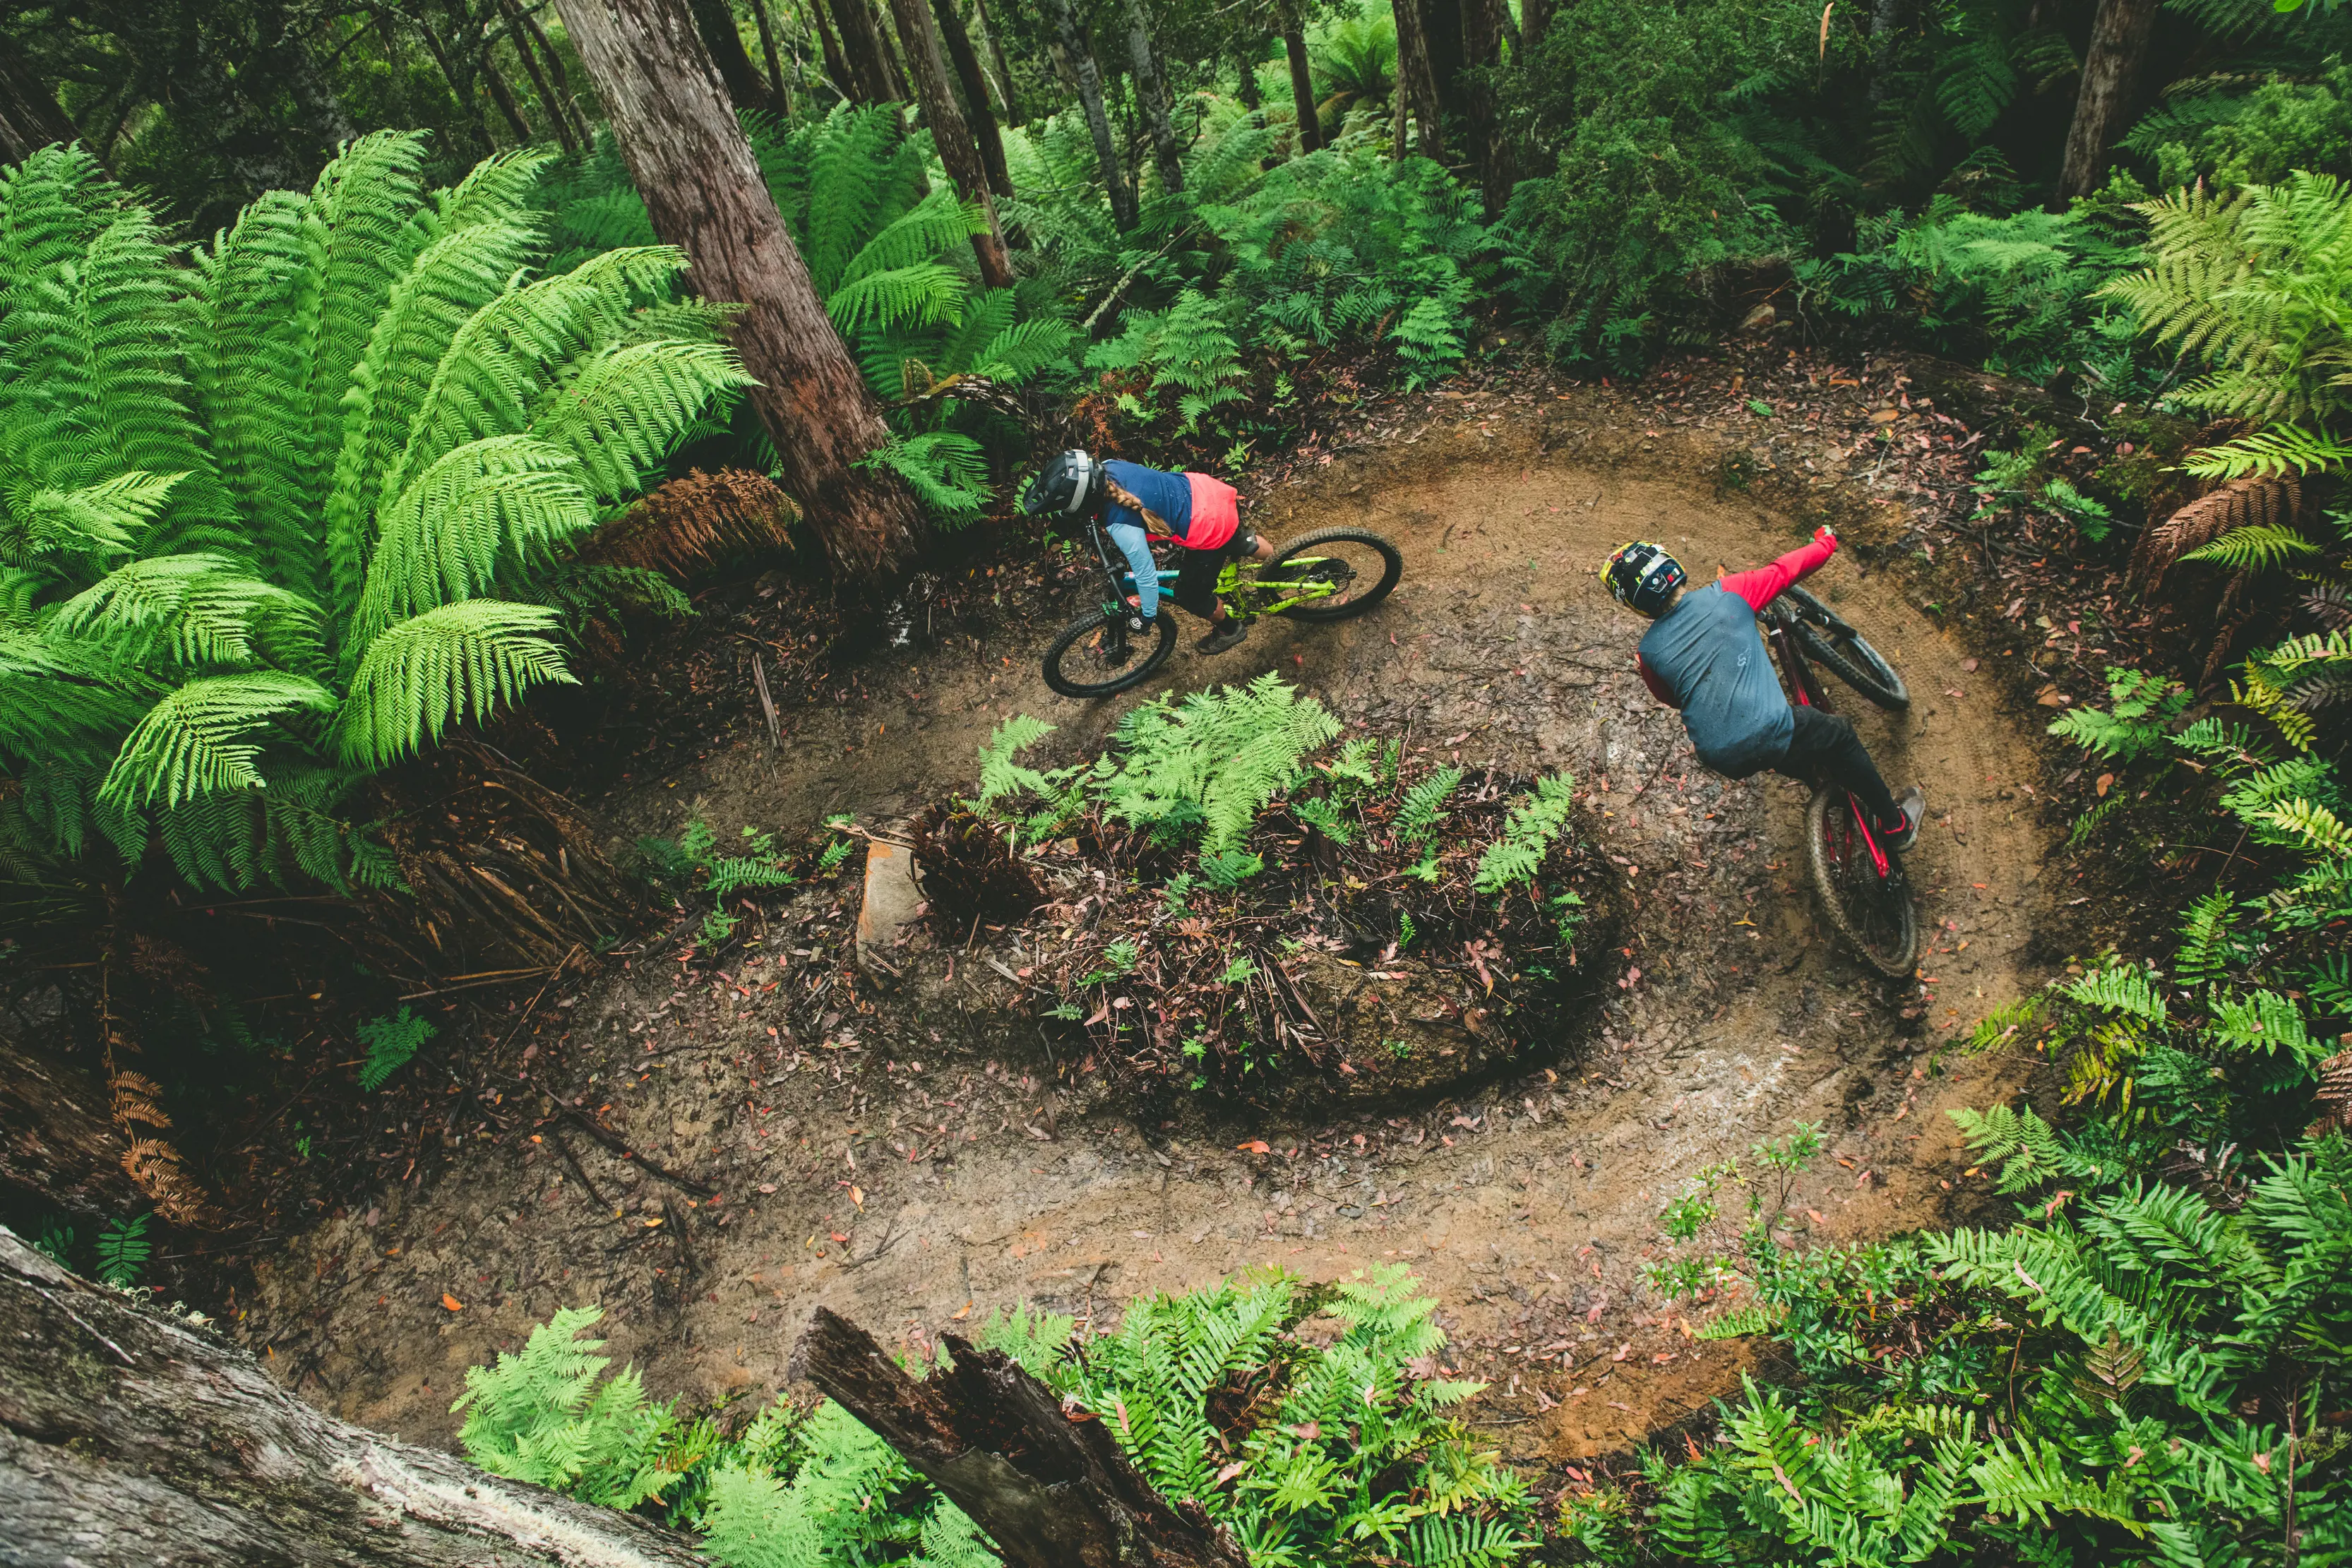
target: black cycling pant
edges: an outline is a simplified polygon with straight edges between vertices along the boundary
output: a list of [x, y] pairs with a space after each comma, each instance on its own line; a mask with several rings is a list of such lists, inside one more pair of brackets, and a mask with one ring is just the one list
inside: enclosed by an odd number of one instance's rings
[[1874, 826], [1890, 829], [1902, 819], [1889, 790], [1850, 720], [1809, 706], [1792, 706], [1794, 730], [1787, 753], [1772, 770], [1804, 782], [1843, 787], [1859, 798]]
[[1254, 555], [1258, 547], [1255, 535], [1245, 530], [1238, 530], [1224, 545], [1202, 549], [1179, 546], [1172, 563], [1178, 573], [1173, 597], [1176, 605], [1204, 620], [1214, 620], [1216, 612], [1215, 588], [1226, 560]]

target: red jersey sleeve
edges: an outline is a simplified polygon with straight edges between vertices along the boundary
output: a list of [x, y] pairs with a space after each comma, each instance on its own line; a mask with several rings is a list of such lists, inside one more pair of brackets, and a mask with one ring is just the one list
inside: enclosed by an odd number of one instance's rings
[[1838, 548], [1834, 537], [1822, 528], [1811, 542], [1786, 554], [1766, 567], [1721, 578], [1719, 586], [1742, 599], [1753, 610], [1760, 610], [1785, 588], [1811, 573], [1828, 561]]

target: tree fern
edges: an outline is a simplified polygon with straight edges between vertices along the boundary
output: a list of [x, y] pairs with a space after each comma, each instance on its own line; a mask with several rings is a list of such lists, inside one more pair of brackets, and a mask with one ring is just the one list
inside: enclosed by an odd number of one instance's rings
[[1573, 776], [1557, 773], [1538, 779], [1535, 790], [1514, 803], [1502, 837], [1486, 849], [1475, 877], [1475, 886], [1480, 894], [1492, 894], [1534, 879], [1553, 842], [1567, 825], [1573, 804]]
[[436, 741], [449, 723], [480, 718], [537, 684], [572, 682], [560, 648], [545, 634], [555, 630], [557, 617], [551, 610], [487, 600], [474, 600], [436, 609], [393, 626], [370, 644], [352, 675], [337, 726], [341, 756], [350, 766], [381, 768]]

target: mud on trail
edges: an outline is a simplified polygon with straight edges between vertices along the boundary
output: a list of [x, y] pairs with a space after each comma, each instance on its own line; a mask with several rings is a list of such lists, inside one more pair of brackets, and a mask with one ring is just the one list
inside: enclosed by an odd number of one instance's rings
[[[644, 1157], [623, 1161], [578, 1134], [478, 1135], [439, 1177], [324, 1220], [259, 1270], [242, 1331], [304, 1395], [350, 1418], [409, 1437], [451, 1442], [461, 1375], [562, 1306], [601, 1301], [615, 1353], [636, 1360], [656, 1393], [777, 1390], [795, 1333], [818, 1302], [909, 1341], [1027, 1299], [1097, 1318], [1137, 1292], [1178, 1290], [1265, 1263], [1321, 1279], [1388, 1259], [1409, 1262], [1443, 1301], [1453, 1364], [1492, 1382], [1470, 1413], [1516, 1460], [1555, 1463], [1616, 1449], [1689, 1414], [1735, 1382], [1739, 1348], [1697, 1342], [1641, 1284], [1659, 1212], [1691, 1173], [1807, 1121], [1824, 1125], [1832, 1151], [1797, 1188], [1781, 1234], [1795, 1244], [1862, 1239], [1949, 1219], [1955, 1133], [1944, 1109], [1993, 1099], [1992, 1069], [1935, 1047], [2043, 977], [2029, 967], [2042, 844], [2014, 791], [2033, 776], [2032, 722], [2003, 716], [1993, 682], [1864, 558], [1886, 515], [1835, 486], [1791, 507], [1717, 482], [1748, 438], [1693, 427], [1662, 438], [1617, 394], [1589, 389], [1466, 399], [1263, 500], [1244, 520], [1277, 538], [1339, 522], [1380, 529], [1404, 548], [1408, 573], [1389, 605], [1336, 628], [1260, 623], [1239, 649], [1210, 660], [1183, 648], [1145, 695], [1278, 672], [1344, 716], [1474, 762], [1570, 771], [1626, 882], [1631, 915], [1610, 997], [1589, 1039], [1554, 1042], [1541, 1067], [1427, 1104], [1289, 1122], [1195, 1112], [1149, 1128], [1055, 1074], [1003, 970], [968, 961], [923, 1000], [994, 1022], [1002, 1051], [977, 1057], [919, 1029], [828, 1053], [780, 1047], [763, 996], [653, 953], [549, 999], [535, 1065], [509, 1099], [586, 1095]], [[1629, 663], [1638, 629], [1600, 589], [1593, 563], [1626, 538], [1659, 539], [1701, 577], [1768, 560], [1802, 539], [1826, 502], [1853, 542], [1813, 583], [1906, 673], [1916, 706], [1898, 718], [1843, 700], [1892, 781], [1926, 784], [1931, 819], [1911, 863], [1930, 932], [1919, 986], [1876, 981], [1841, 948], [1818, 914], [1798, 850], [1804, 789], [1769, 776], [1735, 784], [1705, 774]], [[804, 710], [779, 755], [754, 716], [730, 747], [615, 805], [623, 839], [685, 824], [799, 826], [835, 810], [882, 824], [971, 782], [977, 746], [1014, 711], [1060, 724], [1043, 749], [1069, 758], [1097, 743], [1129, 702], [1076, 705], [1045, 691], [1037, 653], [1071, 607], [1051, 606], [1025, 643], [887, 652], [862, 668], [870, 705]]]

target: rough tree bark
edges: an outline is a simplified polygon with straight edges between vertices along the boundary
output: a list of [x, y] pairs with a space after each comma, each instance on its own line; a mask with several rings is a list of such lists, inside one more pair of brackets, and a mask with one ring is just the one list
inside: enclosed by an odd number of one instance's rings
[[1149, 18], [1140, 0], [1126, 0], [1125, 10], [1136, 91], [1152, 142], [1155, 163], [1164, 191], [1173, 193], [1183, 190], [1183, 177], [1179, 146], [1173, 128], [1164, 83], [1151, 37]]
[[757, 384], [750, 396], [782, 459], [783, 481], [840, 569], [857, 576], [887, 574], [912, 559], [922, 528], [912, 497], [888, 470], [857, 465], [889, 437], [878, 406], [831, 322], [771, 196], [682, 0], [558, 0], [559, 9], [606, 107], [616, 139], [659, 236], [686, 251], [694, 284], [706, 298], [744, 305], [732, 328], [733, 341]]
[[1133, 1469], [1099, 1418], [1072, 1419], [1051, 1391], [1001, 1352], [978, 1350], [953, 1333], [941, 1335], [954, 1365], [919, 1383], [899, 1368], [870, 1334], [821, 1306], [793, 1355], [793, 1372], [814, 1384], [880, 1436], [983, 1529], [1014, 1568], [1246, 1568], [1246, 1558], [1232, 1536], [1189, 1500], [1172, 1508]]
[[75, 141], [77, 133], [50, 90], [13, 49], [0, 50], [0, 164], [14, 165], [46, 145]]
[[909, 76], [893, 29], [878, 17], [875, 25], [891, 82], [894, 99], [903, 103], [912, 103], [913, 96]]
[[1398, 37], [1396, 125], [1393, 133], [1395, 157], [1405, 155], [1404, 126], [1408, 114], [1414, 127], [1417, 152], [1442, 163], [1445, 156], [1441, 102], [1435, 86], [1423, 26], [1422, 9], [1418, 0], [1396, 0], [1393, 10]]
[[941, 40], [962, 91], [969, 128], [978, 147], [991, 192], [999, 198], [1010, 198], [1014, 194], [1003, 142], [991, 100], [989, 85], [962, 18], [953, 0], [934, 0], [933, 7]]
[[2077, 101], [2068, 137], [2058, 190], [2061, 202], [2092, 193], [2105, 171], [2107, 151], [2123, 133], [2133, 111], [2138, 78], [2149, 47], [2158, 0], [2100, 0], [2083, 69]]
[[486, 49], [481, 63], [482, 78], [494, 103], [514, 134], [518, 143], [527, 145], [533, 138], [533, 133], [503, 73]]
[[739, 109], [778, 113], [781, 109], [770, 86], [754, 65], [743, 43], [731, 5], [725, 0], [689, 0], [697, 28], [731, 101]]
[[532, 83], [534, 93], [552, 123], [559, 141], [567, 154], [578, 152], [580, 146], [569, 117], [565, 114], [537, 55], [520, 26], [520, 7], [516, 0], [499, 0], [499, 8], [516, 52]]
[[1115, 227], [1122, 233], [1133, 227], [1138, 218], [1123, 177], [1104, 104], [1099, 68], [1069, 0], [1045, 0], [1060, 43], [1076, 79], [1081, 103], [1110, 202]]
[[961, 199], [982, 208], [988, 226], [971, 238], [983, 284], [990, 288], [1011, 287], [1014, 279], [980, 153], [951, 90], [927, 0], [890, 0], [925, 120], [931, 131], [934, 146]]
[[866, 0], [826, 0], [840, 37], [842, 50], [856, 78], [860, 99], [866, 103], [883, 103], [898, 99], [885, 55], [879, 29]]
[[41, 1207], [62, 1209], [72, 1222], [100, 1224], [144, 1206], [148, 1202], [121, 1165], [129, 1141], [112, 1119], [105, 1086], [87, 1072], [0, 1040], [0, 1181]]
[[[997, 83], [1007, 125], [1018, 129], [1024, 123], [1012, 73], [1003, 51], [998, 24], [989, 16], [984, 0], [973, 0], [973, 14], [986, 40], [997, 74]], [[955, 0], [944, 0], [946, 4], [952, 5]]]
[[1297, 148], [1302, 153], [1316, 152], [1323, 146], [1317, 105], [1314, 96], [1308, 57], [1302, 30], [1286, 16], [1286, 26], [1281, 36], [1286, 53], [1297, 123]]
[[401, 1443], [332, 1418], [283, 1390], [246, 1354], [192, 1326], [135, 1309], [120, 1294], [77, 1279], [0, 1228], [0, 1559], [29, 1568], [284, 1568], [363, 1564], [392, 1568], [705, 1568], [682, 1540], [635, 1516], [490, 1476], [449, 1455]]
[[1419, 0], [1420, 37], [1440, 115], [1448, 120], [1465, 118], [1468, 111], [1465, 97], [1464, 35], [1465, 0]]
[[1870, 79], [1866, 91], [1867, 99], [1873, 106], [1884, 103], [1889, 96], [1897, 48], [1915, 14], [1916, 0], [1873, 0], [1869, 35]]

